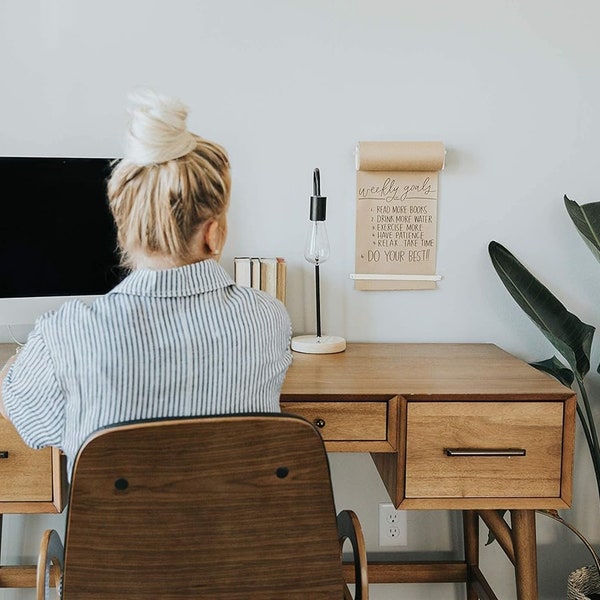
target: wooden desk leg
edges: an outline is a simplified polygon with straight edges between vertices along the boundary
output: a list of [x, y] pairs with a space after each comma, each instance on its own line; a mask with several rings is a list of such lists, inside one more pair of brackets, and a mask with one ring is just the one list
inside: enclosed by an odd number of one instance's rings
[[511, 524], [513, 543], [515, 555], [515, 568], [517, 600], [538, 600], [537, 564], [536, 537], [535, 510], [510, 510], [511, 516]]
[[464, 549], [465, 561], [467, 565], [467, 600], [478, 600], [478, 595], [472, 584], [471, 572], [474, 568], [478, 568], [479, 564], [479, 517], [476, 511], [470, 510], [462, 510], [463, 523]]

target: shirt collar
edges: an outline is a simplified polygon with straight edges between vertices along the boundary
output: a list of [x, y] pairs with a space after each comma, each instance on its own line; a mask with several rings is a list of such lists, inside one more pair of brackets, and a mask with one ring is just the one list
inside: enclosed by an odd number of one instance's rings
[[167, 297], [190, 296], [212, 291], [229, 286], [234, 284], [233, 280], [221, 265], [215, 259], [208, 259], [173, 269], [153, 270], [144, 268], [135, 270], [108, 293], [116, 293], [154, 297]]

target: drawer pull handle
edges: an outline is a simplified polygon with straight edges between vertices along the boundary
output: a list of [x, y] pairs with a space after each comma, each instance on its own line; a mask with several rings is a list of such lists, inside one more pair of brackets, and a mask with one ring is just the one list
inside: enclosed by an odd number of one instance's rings
[[321, 418], [318, 418], [314, 420], [314, 425], [319, 428], [324, 428], [326, 423], [325, 424], [325, 420]]
[[445, 455], [452, 457], [463, 457], [484, 456], [503, 457], [526, 456], [526, 450], [518, 448], [496, 449], [479, 449], [457, 448], [445, 448]]
[[0, 451], [0, 459], [7, 459], [9, 456], [9, 452], [6, 450], [2, 451]]

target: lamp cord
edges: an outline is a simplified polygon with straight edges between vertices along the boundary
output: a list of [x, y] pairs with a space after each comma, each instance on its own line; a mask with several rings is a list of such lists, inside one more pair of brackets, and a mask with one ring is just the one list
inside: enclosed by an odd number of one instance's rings
[[6, 325], [9, 334], [13, 341], [18, 346], [18, 350], [17, 351], [24, 345], [24, 343], [18, 340], [13, 333], [12, 329], [10, 325]]

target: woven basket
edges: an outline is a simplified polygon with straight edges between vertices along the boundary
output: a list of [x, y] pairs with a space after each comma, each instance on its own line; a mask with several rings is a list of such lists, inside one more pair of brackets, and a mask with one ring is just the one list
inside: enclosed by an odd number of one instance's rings
[[600, 598], [600, 578], [596, 565], [582, 567], [572, 572], [568, 577], [567, 596], [567, 600], [591, 600], [590, 593], [595, 598]]
[[561, 523], [576, 535], [586, 547], [589, 551], [594, 562], [594, 565], [582, 567], [574, 571], [569, 575], [567, 585], [567, 600], [600, 600], [600, 579], [599, 575], [600, 567], [600, 558], [592, 546], [582, 533], [560, 516], [557, 511], [553, 510], [536, 511]]

